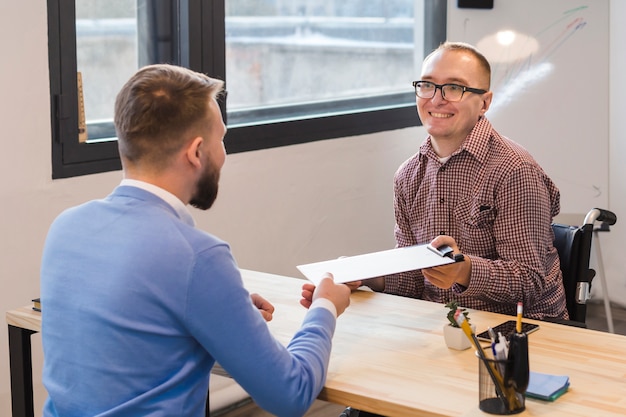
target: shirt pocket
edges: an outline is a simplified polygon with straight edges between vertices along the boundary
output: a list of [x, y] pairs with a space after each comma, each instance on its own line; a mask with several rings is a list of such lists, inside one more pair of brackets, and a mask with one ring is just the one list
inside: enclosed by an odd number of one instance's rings
[[460, 233], [460, 245], [463, 251], [483, 256], [488, 256], [494, 252], [494, 232], [493, 228], [497, 212], [493, 202], [472, 197], [460, 202], [455, 208], [455, 217], [457, 220]]

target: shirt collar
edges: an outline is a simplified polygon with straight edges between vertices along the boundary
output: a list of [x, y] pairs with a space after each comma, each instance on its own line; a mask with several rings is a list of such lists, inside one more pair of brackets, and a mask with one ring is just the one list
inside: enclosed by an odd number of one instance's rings
[[195, 222], [186, 206], [178, 197], [164, 189], [153, 184], [138, 180], [130, 179], [123, 179], [120, 184], [122, 186], [130, 186], [142, 189], [153, 194], [167, 202], [176, 212], [183, 221], [191, 226], [195, 226]]
[[[448, 158], [453, 157], [462, 152], [465, 151], [474, 156], [479, 161], [483, 162], [490, 146], [489, 139], [494, 132], [491, 124], [486, 117], [481, 116], [476, 124], [459, 148], [452, 153]], [[420, 148], [420, 154], [439, 161], [443, 164], [448, 160], [441, 161], [432, 148], [430, 135]]]
[[481, 163], [485, 161], [491, 145], [490, 139], [494, 133], [491, 123], [483, 115], [476, 124], [464, 142], [461, 148], [473, 155]]

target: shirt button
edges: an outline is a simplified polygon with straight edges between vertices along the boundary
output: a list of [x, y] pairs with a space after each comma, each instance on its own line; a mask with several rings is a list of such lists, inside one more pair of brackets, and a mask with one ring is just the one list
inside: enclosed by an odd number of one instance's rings
[[439, 202], [443, 204], [445, 201], [445, 199], [444, 198], [440, 198], [439, 201]]

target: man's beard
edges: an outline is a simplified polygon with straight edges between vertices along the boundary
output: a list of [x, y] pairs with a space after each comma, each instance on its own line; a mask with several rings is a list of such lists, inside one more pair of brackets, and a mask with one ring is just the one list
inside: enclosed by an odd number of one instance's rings
[[220, 172], [213, 167], [209, 167], [199, 180], [196, 186], [196, 190], [189, 203], [192, 206], [202, 210], [208, 210], [213, 204], [216, 199], [218, 192], [218, 188]]

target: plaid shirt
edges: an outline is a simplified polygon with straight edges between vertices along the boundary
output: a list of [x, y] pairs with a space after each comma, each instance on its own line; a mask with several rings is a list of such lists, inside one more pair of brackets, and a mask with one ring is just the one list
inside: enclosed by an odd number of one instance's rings
[[464, 307], [515, 315], [518, 300], [524, 302], [524, 316], [537, 319], [547, 317], [568, 318], [558, 254], [553, 244], [552, 218], [560, 211], [559, 190], [527, 151], [519, 145], [497, 133], [484, 116], [478, 122], [461, 147], [443, 164], [434, 152], [429, 138], [423, 143], [418, 153], [402, 164], [395, 175], [394, 184], [395, 235], [397, 247], [428, 243], [439, 234], [452, 236], [465, 256], [470, 258], [472, 263], [471, 279], [468, 288], [455, 284], [448, 290], [440, 289], [424, 279], [421, 270], [386, 276], [385, 292], [442, 303], [454, 298]]

